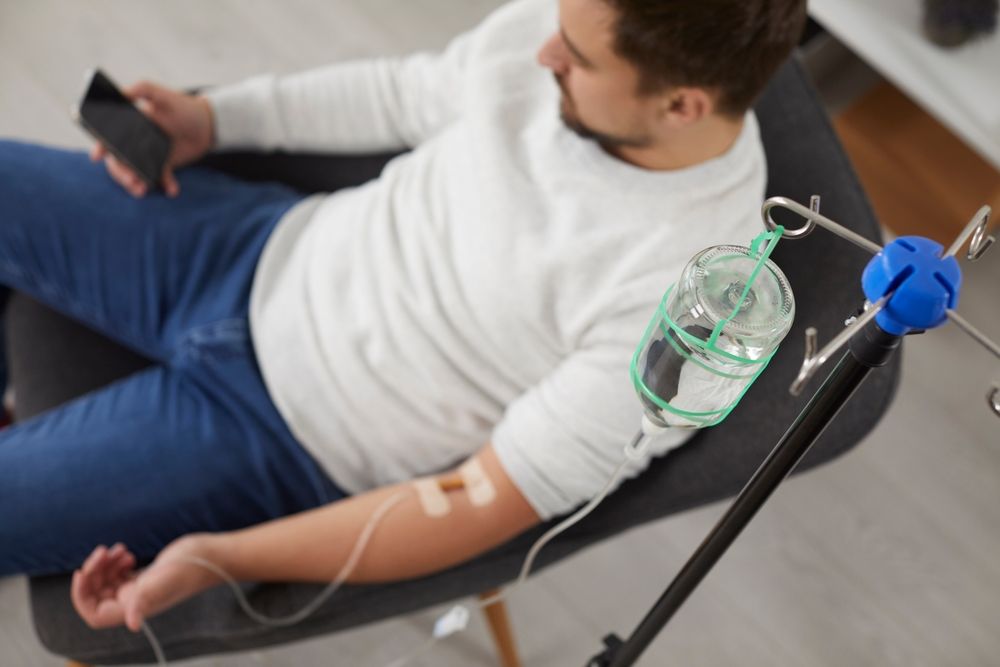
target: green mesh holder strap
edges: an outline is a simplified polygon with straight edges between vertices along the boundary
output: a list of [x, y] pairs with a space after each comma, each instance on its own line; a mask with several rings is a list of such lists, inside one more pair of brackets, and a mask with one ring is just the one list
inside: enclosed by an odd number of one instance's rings
[[[744, 303], [754, 282], [772, 253], [783, 233], [783, 227], [778, 226], [774, 231], [763, 232], [752, 240], [748, 255], [752, 257], [758, 255], [758, 260], [747, 281], [743, 291], [733, 310], [727, 318], [718, 322], [708, 341], [706, 349], [710, 349], [718, 354], [724, 351], [717, 349], [715, 345], [724, 328], [736, 317]], [[767, 244], [761, 253], [760, 244], [767, 240]], [[744, 360], [752, 363], [755, 360]], [[770, 356], [766, 359], [770, 360]]]
[[[751, 288], [782, 236], [784, 228], [778, 224], [773, 230], [763, 232], [753, 239], [748, 250], [748, 256], [758, 258], [741, 295], [729, 316], [718, 322], [707, 340], [703, 340], [685, 331], [669, 317], [666, 307], [674, 286], [669, 288], [659, 304], [656, 317], [650, 323], [633, 355], [630, 367], [630, 373], [635, 389], [661, 409], [694, 422], [701, 422], [700, 427], [714, 426], [724, 420], [739, 403], [745, 394], [770, 362], [777, 350], [760, 359], [750, 359], [738, 356], [718, 348], [716, 344], [724, 328], [735, 318], [750, 292]], [[660, 326], [665, 338], [678, 354], [685, 359], [718, 376], [733, 379], [741, 379], [748, 376], [723, 373], [709, 367], [680, 347], [666, 331], [665, 325], [679, 338], [689, 345], [715, 355], [756, 369], [739, 395], [729, 406], [716, 411], [698, 412], [685, 410], [672, 406], [653, 392], [642, 382], [638, 367], [639, 357], [655, 326]], [[762, 251], [761, 245], [766, 243]]]

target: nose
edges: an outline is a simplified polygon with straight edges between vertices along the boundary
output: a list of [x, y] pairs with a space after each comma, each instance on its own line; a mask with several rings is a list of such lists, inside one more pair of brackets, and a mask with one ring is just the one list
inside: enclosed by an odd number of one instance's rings
[[550, 70], [557, 75], [562, 75], [567, 72], [569, 65], [569, 59], [565, 46], [562, 41], [561, 37], [558, 33], [554, 33], [542, 46], [539, 50], [537, 56], [538, 63], [544, 67]]

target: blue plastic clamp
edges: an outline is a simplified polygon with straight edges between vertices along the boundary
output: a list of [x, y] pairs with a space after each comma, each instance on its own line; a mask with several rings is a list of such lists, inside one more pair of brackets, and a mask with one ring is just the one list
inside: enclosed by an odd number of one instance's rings
[[908, 236], [899, 238], [889, 244], [869, 262], [862, 276], [862, 287], [867, 299], [873, 303], [887, 294], [894, 293], [886, 306], [875, 318], [879, 326], [888, 333], [901, 336], [913, 330], [932, 329], [947, 321], [947, 310], [957, 308], [962, 277], [958, 261], [953, 257], [941, 258], [943, 245], [924, 237]]

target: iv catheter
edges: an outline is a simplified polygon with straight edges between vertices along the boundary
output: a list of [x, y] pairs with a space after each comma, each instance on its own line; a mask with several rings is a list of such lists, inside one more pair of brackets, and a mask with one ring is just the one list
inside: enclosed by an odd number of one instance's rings
[[[876, 255], [862, 274], [862, 286], [867, 300], [862, 313], [846, 322], [846, 328], [817, 353], [817, 331], [810, 327], [806, 332], [806, 354], [799, 374], [789, 389], [791, 394], [798, 394], [825, 363], [846, 347], [832, 372], [642, 621], [624, 642], [614, 634], [604, 637], [605, 649], [589, 661], [586, 667], [627, 667], [634, 664], [785, 478], [790, 473], [872, 369], [886, 365], [905, 334], [922, 332], [950, 321], [1000, 359], [1000, 347], [956, 312], [962, 273], [955, 256], [969, 241], [968, 261], [979, 260], [995, 240], [987, 232], [990, 208], [981, 208], [945, 253], [941, 245], [921, 237], [902, 237], [883, 248], [820, 214], [818, 196], [813, 197], [808, 208], [787, 198], [775, 197], [765, 201], [761, 212], [767, 229], [779, 229], [770, 214], [774, 208], [785, 208], [808, 221], [802, 228], [782, 230], [782, 236], [791, 239], [802, 238], [820, 226]], [[986, 396], [991, 410], [1000, 416], [1000, 386], [994, 386]]]

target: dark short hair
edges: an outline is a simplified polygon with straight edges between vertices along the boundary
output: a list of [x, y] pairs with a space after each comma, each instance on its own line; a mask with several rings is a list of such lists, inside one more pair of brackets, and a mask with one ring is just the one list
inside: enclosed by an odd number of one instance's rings
[[806, 17], [806, 0], [605, 0], [616, 12], [614, 47], [618, 54], [634, 65], [640, 74], [640, 94], [651, 94], [675, 86], [697, 86], [709, 89], [717, 94], [718, 111], [728, 115], [741, 115], [750, 108], [770, 78], [795, 47], [802, 34]]

